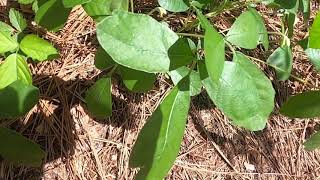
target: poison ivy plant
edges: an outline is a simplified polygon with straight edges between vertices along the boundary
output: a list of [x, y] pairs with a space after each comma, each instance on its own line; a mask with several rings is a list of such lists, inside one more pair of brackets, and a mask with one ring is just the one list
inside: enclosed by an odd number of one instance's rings
[[[0, 63], [0, 119], [2, 120], [19, 118], [24, 115], [34, 107], [38, 103], [39, 95], [39, 89], [32, 85], [32, 75], [27, 63], [28, 56], [34, 60], [41, 61], [49, 59], [50, 57], [58, 55], [57, 51], [50, 43], [35, 35], [29, 34], [25, 35], [24, 32], [27, 27], [27, 21], [19, 11], [10, 8], [9, 15], [10, 22], [13, 27], [3, 22], [0, 23], [0, 54], [4, 57], [4, 61]], [[25, 138], [14, 131], [0, 126], [0, 143], [2, 144], [0, 148], [0, 156], [6, 160], [19, 165], [36, 166], [40, 166], [45, 153], [41, 150], [40, 146]]]

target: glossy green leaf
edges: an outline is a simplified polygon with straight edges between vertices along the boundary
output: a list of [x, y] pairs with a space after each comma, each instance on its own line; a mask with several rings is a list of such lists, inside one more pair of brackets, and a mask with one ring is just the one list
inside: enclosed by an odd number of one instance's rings
[[174, 12], [183, 12], [188, 10], [189, 8], [189, 0], [158, 0], [158, 2], [162, 8], [163, 8], [169, 11]]
[[221, 35], [212, 27], [210, 23], [206, 18], [201, 12], [201, 11], [197, 10], [197, 13], [202, 26], [205, 30], [204, 44], [205, 56], [206, 60], [205, 61], [208, 73], [210, 77], [213, 81], [218, 81], [222, 73], [224, 65], [225, 57], [225, 42], [222, 35]]
[[261, 40], [261, 38], [263, 34], [260, 34], [265, 30], [261, 27], [265, 25], [264, 24], [261, 17], [252, 9], [251, 8], [250, 10], [243, 12], [236, 20], [228, 32], [226, 36], [226, 40], [242, 48], [251, 49], [255, 49]]
[[[190, 96], [195, 96], [201, 93], [202, 85], [199, 72], [192, 70], [189, 76], [190, 80]], [[169, 72], [169, 74], [175, 86], [176, 85], [181, 81], [181, 80], [187, 76], [188, 76], [189, 72], [190, 72], [190, 68], [185, 67], [181, 67], [177, 69]]]
[[151, 17], [143, 14], [137, 14], [121, 11], [114, 11], [113, 15], [106, 18], [97, 25], [97, 36], [100, 43], [104, 50], [119, 64], [129, 68], [150, 73], [164, 72], [168, 72], [173, 62], [170, 61], [168, 52], [169, 48], [178, 40], [178, 36], [170, 29], [166, 26], [160, 23]]
[[286, 103], [281, 107], [280, 112], [282, 114], [291, 118], [309, 118], [320, 117], [320, 91], [309, 91], [311, 92], [306, 92], [290, 97]]
[[152, 73], [148, 73], [127, 68], [123, 66], [119, 66], [121, 67], [118, 67], [120, 74], [125, 85], [130, 91], [136, 92], [140, 92], [140, 93], [149, 91], [150, 90], [154, 87], [154, 84], [156, 80], [156, 75]]
[[72, 9], [73, 8], [65, 8], [63, 5], [62, 0], [49, 0], [42, 5], [41, 5], [36, 13], [35, 17], [35, 21], [41, 26], [46, 28], [47, 30], [55, 32], [60, 30], [64, 25], [65, 24]]
[[114, 10], [122, 10], [126, 11], [128, 10], [129, 2], [128, 0], [91, 0], [90, 2], [83, 5], [83, 7], [89, 16], [94, 17], [92, 18], [99, 19], [100, 17], [104, 17], [110, 15], [111, 15]]
[[102, 78], [97, 81], [92, 87], [90, 87], [86, 93], [86, 101], [89, 112], [95, 117], [102, 119], [109, 117], [112, 113], [112, 102], [111, 85], [112, 87], [111, 78], [109, 77], [107, 78]]
[[14, 28], [15, 27], [18, 31], [22, 32], [27, 26], [27, 24], [26, 20], [20, 12], [12, 8], [11, 8], [9, 12], [9, 16], [10, 22]]
[[64, 7], [69, 8], [75, 7], [75, 6], [87, 3], [91, 1], [92, 0], [62, 0]]
[[316, 149], [320, 147], [320, 132], [318, 132], [314, 134], [304, 143], [305, 149], [311, 151]]
[[180, 146], [184, 132], [185, 127], [190, 104], [190, 95], [188, 78], [185, 78], [175, 87], [171, 91], [152, 115], [142, 129], [132, 150], [129, 163], [131, 167], [140, 167], [140, 171], [135, 179], [163, 179], [167, 174], [174, 162], [179, 152]]
[[277, 48], [271, 55], [266, 62], [276, 68], [275, 69], [279, 80], [284, 81], [288, 79], [290, 77], [292, 69], [293, 62], [293, 58], [291, 49], [290, 47], [285, 45], [285, 46]]
[[[202, 75], [203, 83], [210, 97], [214, 103], [225, 115], [231, 119], [234, 124], [252, 131], [262, 130], [265, 126], [269, 116], [274, 107], [274, 102], [275, 92], [270, 81], [260, 69], [241, 53], [237, 52], [234, 56], [233, 62], [225, 62], [225, 64], [223, 72], [219, 82], [213, 82], [208, 78], [204, 79], [203, 75]], [[203, 71], [204, 68], [199, 68]]]
[[0, 147], [0, 155], [6, 160], [18, 165], [22, 165], [36, 167], [40, 167], [40, 166], [45, 155], [45, 152], [41, 149], [39, 145], [26, 138], [20, 134], [10, 129], [4, 128], [5, 127], [0, 127], [0, 144], [2, 144]]
[[0, 29], [0, 53], [3, 53], [14, 50], [15, 49], [18, 47], [18, 43], [16, 41], [11, 35], [10, 33], [9, 35], [8, 29]]
[[21, 116], [22, 116], [29, 111], [37, 104], [39, 97], [39, 89], [31, 85], [26, 84], [20, 80], [17, 80], [3, 89], [0, 90], [0, 119], [6, 119], [17, 118]]
[[95, 55], [95, 65], [98, 69], [103, 70], [110, 68], [116, 64], [113, 60], [108, 53], [105, 52], [103, 48], [99, 47], [97, 50], [97, 51]]
[[6, 87], [12, 83], [18, 80], [21, 80], [24, 84], [29, 85], [33, 84], [32, 83], [32, 77], [31, 72], [29, 68], [25, 59], [21, 56], [17, 54], [11, 54], [11, 55], [7, 57], [0, 67], [0, 90]]
[[58, 53], [57, 51], [51, 43], [41, 38], [36, 35], [30, 34], [31, 35], [26, 35], [22, 40], [20, 44], [20, 47], [23, 52], [29, 57], [30, 57], [35, 60], [42, 61], [56, 58], [58, 57]]

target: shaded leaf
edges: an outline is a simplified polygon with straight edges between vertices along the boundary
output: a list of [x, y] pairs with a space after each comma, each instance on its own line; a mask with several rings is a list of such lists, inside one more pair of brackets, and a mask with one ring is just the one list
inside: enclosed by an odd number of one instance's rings
[[101, 16], [102, 18], [106, 16], [111, 15], [114, 10], [122, 10], [126, 11], [128, 10], [129, 2], [128, 0], [91, 0], [90, 2], [83, 5], [83, 7], [89, 16], [94, 17], [92, 18], [100, 20]]
[[103, 70], [110, 68], [116, 64], [113, 60], [108, 53], [105, 52], [103, 48], [99, 47], [97, 50], [96, 54], [95, 55], [95, 65], [98, 69]]
[[267, 63], [277, 68], [275, 68], [277, 75], [278, 79], [284, 81], [288, 79], [290, 77], [292, 69], [293, 62], [293, 58], [291, 49], [289, 46], [285, 45], [285, 46], [277, 48], [270, 56], [267, 61]]
[[35, 21], [41, 26], [45, 27], [47, 30], [55, 32], [60, 30], [64, 25], [65, 24], [72, 9], [73, 8], [65, 8], [63, 5], [62, 0], [49, 0], [40, 6], [36, 13], [35, 17]]
[[109, 77], [107, 78], [102, 78], [97, 81], [92, 87], [90, 87], [86, 93], [86, 98], [85, 98], [89, 112], [95, 117], [102, 119], [109, 117], [112, 113], [112, 107], [111, 82], [111, 78]]
[[171, 91], [162, 102], [149, 119], [142, 129], [132, 150], [129, 163], [131, 167], [141, 167], [136, 179], [163, 179], [167, 174], [174, 162], [179, 152], [180, 146], [184, 132], [185, 127], [190, 104], [189, 80], [187, 78], [183, 80], [175, 87]]
[[58, 57], [58, 53], [57, 51], [51, 43], [41, 38], [36, 35], [30, 34], [31, 35], [26, 35], [22, 40], [20, 44], [20, 47], [23, 52], [29, 57], [30, 57], [35, 60], [42, 61], [56, 58]]
[[305, 149], [311, 151], [316, 149], [320, 147], [320, 132], [318, 132], [314, 134], [304, 143]]
[[20, 80], [17, 80], [3, 89], [0, 90], [0, 119], [6, 119], [17, 118], [21, 116], [22, 116], [29, 111], [37, 104], [39, 97], [39, 89], [31, 85], [26, 84]]
[[188, 10], [189, 8], [189, 0], [158, 0], [158, 2], [162, 8], [163, 8], [169, 11], [174, 12], [183, 12]]
[[90, 2], [92, 0], [62, 0], [64, 7], [68, 8], [72, 8], [72, 7], [83, 4]]
[[320, 91], [309, 91], [311, 92], [306, 92], [290, 97], [286, 103], [281, 107], [280, 112], [282, 114], [291, 118], [310, 118], [319, 117], [320, 115]]
[[0, 127], [0, 144], [2, 144], [0, 147], [0, 155], [5, 159], [15, 164], [36, 167], [40, 167], [40, 166], [45, 155], [44, 151], [41, 149], [39, 145], [26, 138], [20, 134], [12, 130], [2, 127]]

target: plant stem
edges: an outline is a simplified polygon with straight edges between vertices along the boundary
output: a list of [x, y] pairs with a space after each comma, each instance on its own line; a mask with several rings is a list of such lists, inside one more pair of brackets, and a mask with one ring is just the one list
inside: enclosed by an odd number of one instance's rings
[[178, 33], [176, 34], [180, 36], [191, 37], [200, 38], [204, 38], [204, 35], [199, 34], [185, 33]]
[[234, 55], [236, 52], [232, 45], [227, 41], [225, 41], [225, 43], [229, 48], [232, 52]]
[[134, 4], [133, 0], [130, 0], [131, 12], [134, 13]]

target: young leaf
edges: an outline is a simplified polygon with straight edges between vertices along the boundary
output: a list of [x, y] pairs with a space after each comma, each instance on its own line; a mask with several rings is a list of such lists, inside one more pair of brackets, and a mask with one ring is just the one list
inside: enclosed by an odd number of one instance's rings
[[103, 48], [99, 47], [97, 50], [96, 54], [95, 55], [95, 65], [98, 69], [102, 70], [110, 68], [116, 64], [113, 60], [108, 53], [105, 52]]
[[104, 50], [119, 64], [129, 68], [150, 73], [165, 72], [169, 71], [171, 63], [168, 52], [169, 48], [178, 40], [178, 36], [170, 29], [149, 16], [142, 14], [136, 14], [117, 10], [113, 12], [112, 16], [107, 17], [97, 25], [97, 36], [100, 43]]
[[74, 7], [78, 5], [84, 4], [89, 2], [92, 0], [62, 0], [63, 4], [65, 8], [70, 8]]
[[24, 165], [34, 167], [40, 167], [40, 166], [45, 155], [45, 152], [41, 149], [39, 145], [26, 138], [20, 134], [12, 130], [2, 127], [0, 127], [0, 144], [2, 144], [0, 147], [0, 155], [6, 160], [18, 165]]
[[258, 13], [251, 9], [247, 11], [242, 13], [236, 20], [228, 32], [226, 36], [226, 40], [242, 48], [251, 49], [255, 49], [256, 47], [259, 43], [261, 39], [261, 32], [265, 33], [263, 28], [264, 24], [261, 17], [259, 19]]
[[142, 92], [146, 92], [150, 90], [154, 87], [154, 83], [156, 80], [156, 75], [152, 73], [148, 73], [127, 68], [123, 66], [119, 66], [118, 68], [120, 72], [120, 74], [125, 85], [130, 91], [144, 93]]
[[12, 34], [9, 34], [7, 30], [9, 29], [0, 29], [0, 53], [4, 53], [15, 49], [18, 47], [18, 43], [16, 41], [11, 35]]
[[26, 84], [20, 80], [17, 80], [3, 89], [0, 90], [0, 119], [6, 119], [17, 118], [21, 116], [22, 116], [29, 111], [37, 104], [39, 97], [39, 89], [31, 85]]
[[5, 23], [0, 21], [0, 32], [2, 32], [9, 35], [10, 37], [12, 35], [15, 30], [9, 25]]
[[290, 97], [286, 103], [281, 107], [280, 112], [282, 114], [291, 118], [311, 118], [320, 117], [320, 91], [309, 91], [311, 92], [306, 92]]
[[26, 20], [20, 12], [12, 8], [11, 8], [9, 12], [9, 16], [10, 22], [14, 28], [15, 27], [19, 32], [21, 32], [27, 27], [27, 23]]
[[174, 12], [183, 12], [188, 10], [189, 8], [189, 0], [158, 0], [159, 5], [163, 8], [169, 11]]
[[320, 132], [316, 132], [318, 133], [313, 134], [304, 144], [306, 150], [311, 151], [316, 149], [320, 147]]
[[[234, 56], [234, 62], [225, 62], [223, 73], [219, 82], [213, 82], [208, 78], [204, 79], [203, 83], [210, 97], [218, 108], [223, 111], [224, 114], [231, 119], [234, 124], [252, 131], [262, 130], [265, 126], [269, 116], [274, 107], [274, 102], [275, 92], [270, 81], [260, 69], [241, 53], [237, 52]], [[201, 72], [202, 80], [205, 72]], [[203, 71], [204, 68], [199, 68]]]
[[[201, 93], [202, 85], [199, 73], [193, 70], [192, 70], [189, 76], [190, 80], [190, 96], [195, 96]], [[185, 67], [181, 67], [173, 71], [170, 71], [169, 74], [174, 84], [175, 85], [176, 85], [184, 78], [189, 75], [190, 69], [184, 66]]]
[[86, 93], [86, 101], [89, 112], [94, 116], [100, 119], [103, 119], [108, 117], [111, 116], [112, 112], [112, 105], [111, 82], [111, 78], [109, 77], [107, 78], [102, 78], [97, 81], [92, 87], [90, 87]]
[[31, 34], [30, 35], [26, 35], [22, 40], [20, 44], [20, 47], [23, 52], [28, 56], [35, 60], [42, 61], [56, 58], [58, 57], [58, 53], [57, 51], [51, 43], [35, 35]]
[[175, 160], [179, 152], [180, 146], [184, 132], [186, 122], [190, 104], [190, 95], [188, 78], [185, 78], [175, 87], [171, 91], [156, 110], [144, 126], [139, 134], [138, 138], [132, 150], [129, 163], [131, 167], [141, 167], [136, 179], [163, 179], [167, 174]]
[[49, 0], [44, 3], [44, 4], [40, 6], [35, 16], [35, 20], [40, 26], [44, 27], [48, 30], [54, 32], [59, 31], [64, 25], [72, 9], [73, 8], [65, 8], [63, 5], [62, 0]]
[[225, 59], [225, 42], [222, 36], [212, 27], [210, 23], [206, 18], [201, 12], [201, 11], [197, 10], [197, 13], [202, 26], [205, 30], [204, 45], [205, 52], [205, 56], [206, 60], [205, 61], [208, 73], [210, 77], [213, 81], [218, 81], [222, 73]]
[[100, 17], [103, 17], [111, 15], [114, 10], [121, 10], [126, 11], [128, 10], [129, 2], [128, 0], [91, 0], [90, 2], [83, 5], [84, 10], [88, 13], [87, 14], [95, 19], [100, 19]]
[[279, 80], [284, 81], [288, 79], [290, 77], [292, 69], [293, 59], [291, 48], [289, 46], [285, 45], [285, 46], [277, 48], [271, 55], [266, 62], [275, 67], [276, 67], [275, 69]]
[[31, 72], [27, 64], [27, 63], [23, 57], [17, 54], [12, 54], [6, 58], [3, 64], [1, 64], [0, 69], [0, 90], [6, 87], [17, 80], [22, 80], [20, 81], [27, 85], [31, 85], [32, 83], [32, 77]]

